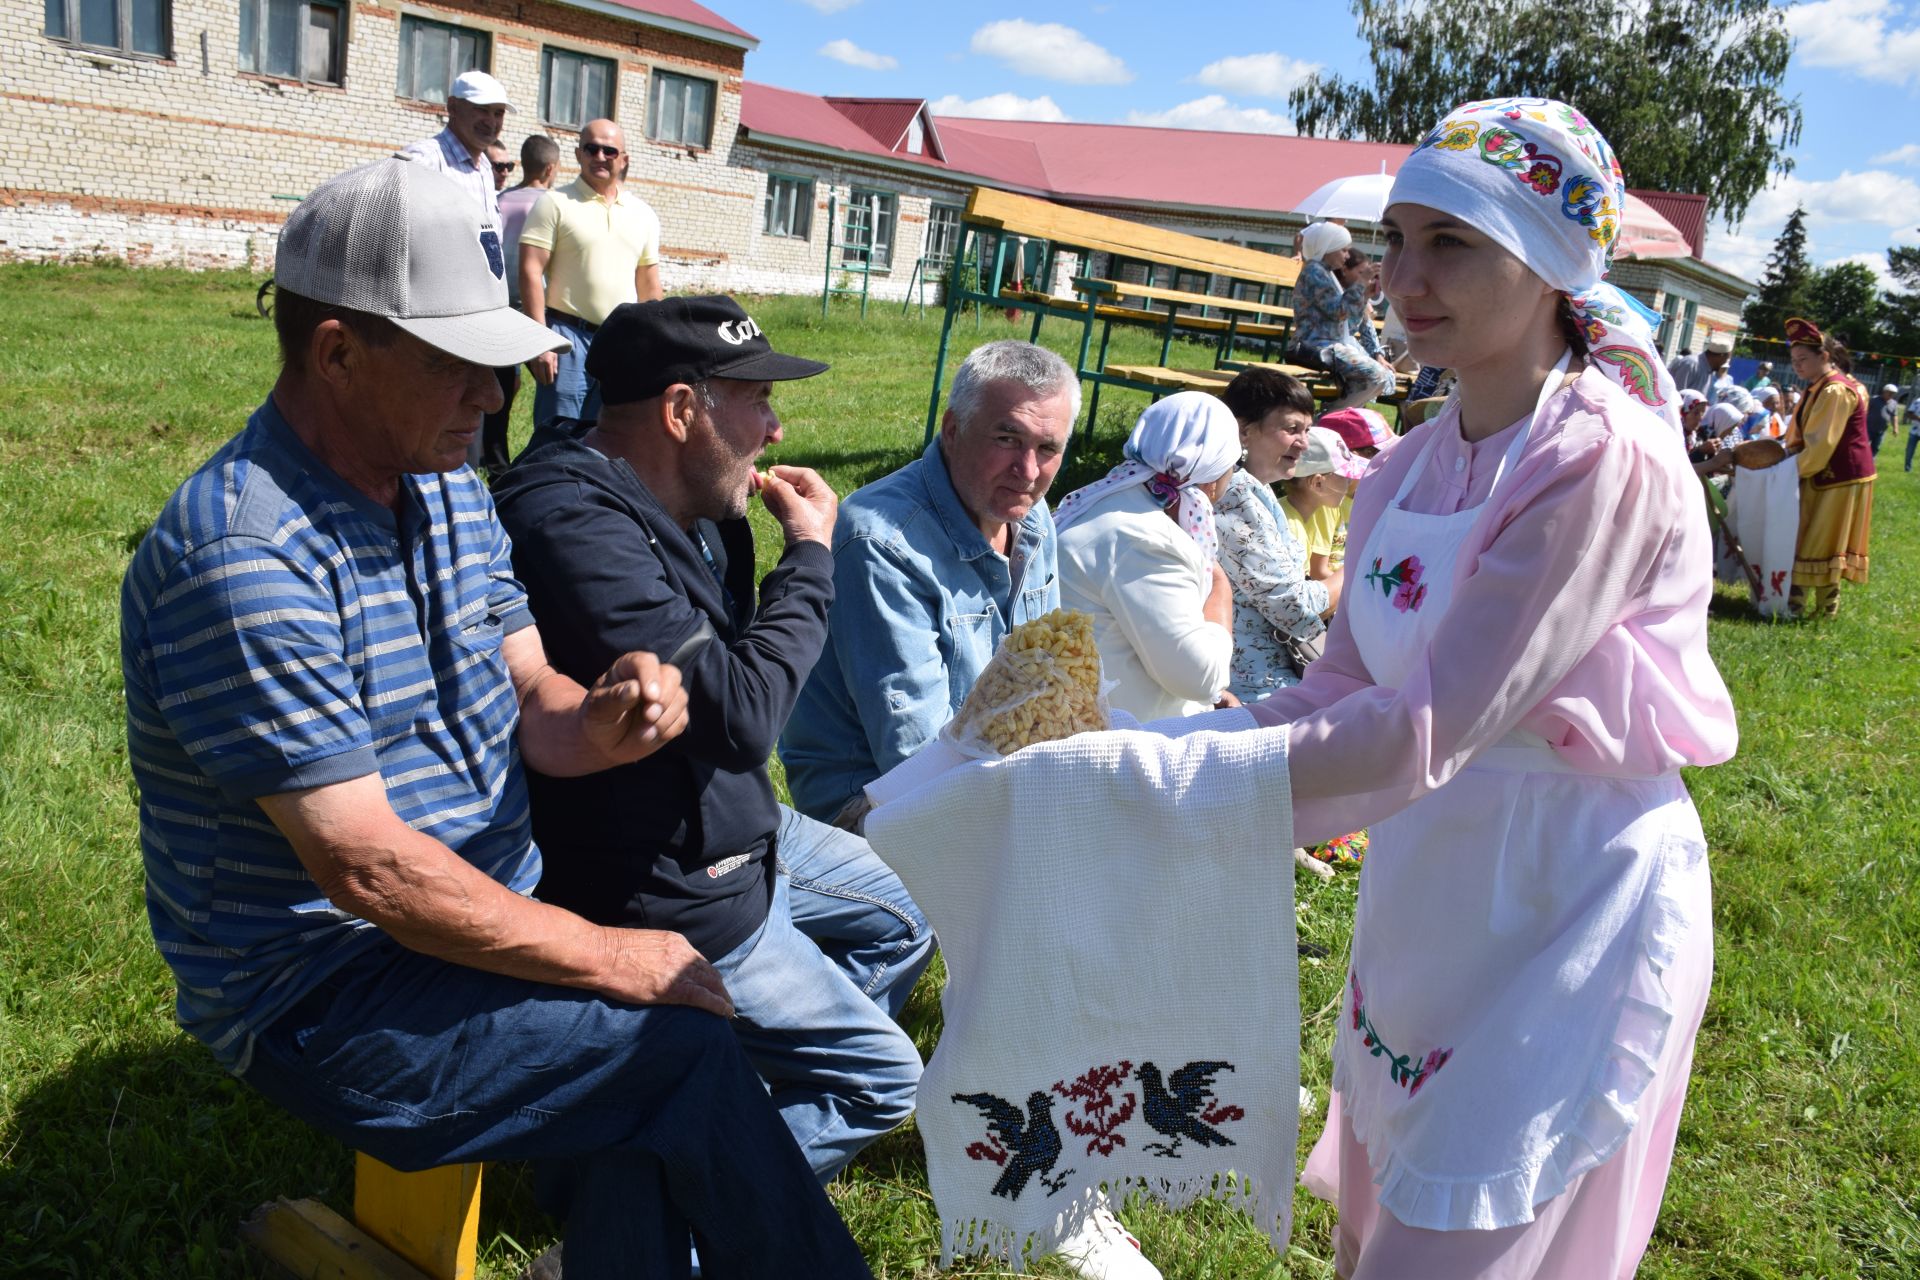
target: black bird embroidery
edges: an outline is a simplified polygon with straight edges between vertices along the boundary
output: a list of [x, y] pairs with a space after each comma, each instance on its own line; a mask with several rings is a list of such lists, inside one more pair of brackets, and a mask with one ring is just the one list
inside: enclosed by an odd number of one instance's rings
[[1234, 1145], [1233, 1141], [1208, 1123], [1242, 1118], [1245, 1112], [1239, 1107], [1207, 1105], [1213, 1097], [1213, 1077], [1221, 1071], [1234, 1071], [1232, 1064], [1222, 1061], [1193, 1061], [1179, 1068], [1164, 1082], [1159, 1068], [1153, 1062], [1142, 1062], [1135, 1072], [1143, 1087], [1142, 1114], [1151, 1127], [1171, 1140], [1167, 1143], [1147, 1143], [1142, 1149], [1176, 1159], [1182, 1139], [1190, 1139], [1201, 1146]]
[[[1047, 1092], [1036, 1090], [1029, 1095], [1025, 1118], [1014, 1104], [990, 1093], [952, 1094], [953, 1101], [974, 1106], [986, 1117], [989, 1138], [1003, 1142], [1011, 1154], [999, 1153], [995, 1163], [1005, 1160], [1003, 1171], [991, 1190], [996, 1195], [1016, 1200], [1034, 1174], [1051, 1193], [1059, 1190], [1072, 1170], [1063, 1171], [1052, 1179], [1048, 1177], [1064, 1148], [1052, 1115], [1052, 1099]], [[995, 1159], [996, 1152], [984, 1147], [976, 1158]]]

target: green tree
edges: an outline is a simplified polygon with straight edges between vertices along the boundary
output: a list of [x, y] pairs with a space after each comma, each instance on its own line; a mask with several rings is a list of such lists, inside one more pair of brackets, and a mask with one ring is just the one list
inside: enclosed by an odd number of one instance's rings
[[1807, 282], [1806, 297], [1813, 319], [1828, 333], [1856, 349], [1880, 349], [1878, 327], [1882, 311], [1878, 276], [1871, 267], [1856, 261], [1849, 261], [1816, 270]]
[[1741, 325], [1746, 333], [1763, 338], [1779, 339], [1783, 334], [1787, 318], [1811, 310], [1806, 289], [1813, 273], [1806, 251], [1805, 209], [1797, 207], [1787, 221], [1768, 258], [1756, 297], [1745, 306]]
[[1920, 356], [1920, 246], [1896, 246], [1888, 250], [1889, 268], [1900, 287], [1888, 290], [1884, 296], [1885, 310], [1884, 324], [1888, 343], [1897, 353], [1909, 357]]
[[1371, 72], [1351, 79], [1319, 72], [1293, 90], [1289, 102], [1301, 133], [1414, 144], [1460, 102], [1510, 95], [1548, 96], [1570, 102], [1588, 116], [1613, 145], [1631, 186], [1705, 194], [1710, 213], [1736, 223], [1773, 174], [1789, 172], [1803, 121], [1798, 101], [1779, 92], [1793, 46], [1781, 10], [1767, 0], [1518, 0], [1496, 8], [1415, 0], [1348, 0], [1361, 37], [1368, 42]]

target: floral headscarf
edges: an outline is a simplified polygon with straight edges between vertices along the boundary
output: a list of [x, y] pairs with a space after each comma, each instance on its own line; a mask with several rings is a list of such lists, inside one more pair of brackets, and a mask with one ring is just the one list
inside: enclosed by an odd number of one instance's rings
[[1653, 341], [1658, 315], [1604, 280], [1620, 230], [1625, 197], [1623, 173], [1608, 143], [1582, 114], [1565, 103], [1546, 98], [1512, 97], [1466, 103], [1453, 109], [1419, 145], [1397, 174], [1388, 202], [1426, 205], [1457, 217], [1494, 239], [1566, 298], [1589, 349], [1588, 360], [1642, 404], [1678, 428], [1678, 395]]

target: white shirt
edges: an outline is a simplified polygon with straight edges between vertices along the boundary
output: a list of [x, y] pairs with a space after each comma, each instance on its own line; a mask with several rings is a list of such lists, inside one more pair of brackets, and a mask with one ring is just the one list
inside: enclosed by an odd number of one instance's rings
[[[401, 158], [422, 164], [471, 189], [486, 211], [496, 229], [501, 225], [491, 164], [483, 154], [477, 157], [468, 151], [449, 127], [432, 137], [415, 141], [396, 153]], [[510, 272], [514, 260], [507, 258]]]
[[1096, 498], [1093, 511], [1057, 535], [1062, 606], [1090, 614], [1106, 680], [1117, 682], [1108, 695], [1110, 705], [1145, 721], [1206, 711], [1230, 682], [1234, 640], [1228, 630], [1202, 618], [1202, 608], [1213, 583], [1211, 570], [1197, 545], [1140, 484], [1127, 486]]

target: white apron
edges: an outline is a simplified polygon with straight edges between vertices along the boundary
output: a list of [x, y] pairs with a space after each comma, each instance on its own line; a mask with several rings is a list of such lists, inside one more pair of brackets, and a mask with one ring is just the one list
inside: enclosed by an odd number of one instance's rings
[[[1518, 732], [1480, 754], [1447, 784], [1373, 828], [1359, 892], [1350, 973], [1335, 1044], [1333, 1084], [1369, 1157], [1381, 1204], [1408, 1225], [1441, 1231], [1516, 1226], [1625, 1142], [1672, 1019], [1673, 1000], [1661, 978], [1689, 928], [1710, 926], [1704, 836], [1678, 774], [1627, 780], [1575, 773], [1538, 737]], [[1449, 605], [1465, 545], [1494, 502], [1446, 516], [1414, 513], [1403, 504], [1438, 440], [1433, 436], [1353, 563], [1391, 569], [1417, 556], [1419, 578], [1396, 599], [1377, 591], [1352, 591], [1343, 602], [1361, 658], [1377, 686], [1400, 686]], [[1491, 492], [1498, 493], [1533, 435], [1553, 427], [1545, 406], [1563, 381], [1564, 357], [1499, 466]]]

